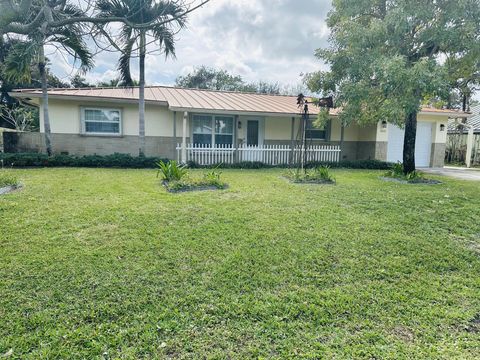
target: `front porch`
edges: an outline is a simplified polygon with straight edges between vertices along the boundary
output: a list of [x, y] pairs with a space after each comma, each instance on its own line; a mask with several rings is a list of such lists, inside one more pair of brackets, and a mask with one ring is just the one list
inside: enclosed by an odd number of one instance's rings
[[[308, 135], [307, 150], [297, 141], [301, 127], [301, 119], [293, 117], [275, 117], [252, 115], [240, 115], [195, 113], [183, 112], [181, 127], [181, 143], [176, 144], [176, 159], [182, 163], [194, 162], [199, 165], [230, 164], [241, 162], [260, 162], [271, 166], [299, 164], [302, 160], [308, 162], [339, 162], [341, 158], [341, 147], [337, 144], [323, 144], [329, 134], [328, 129], [317, 129], [313, 127], [311, 119], [308, 123], [306, 131]], [[176, 128], [174, 128], [174, 136], [176, 139]]]
[[316, 145], [308, 146], [306, 151], [299, 146], [279, 145], [261, 145], [255, 146], [244, 144], [234, 147], [230, 145], [221, 144], [213, 146], [202, 144], [177, 144], [177, 159], [183, 163], [193, 162], [200, 165], [231, 164], [241, 162], [260, 162], [265, 164], [274, 166], [287, 165], [292, 165], [300, 163], [303, 157], [306, 163], [311, 162], [340, 162], [341, 152], [340, 146], [332, 145]]

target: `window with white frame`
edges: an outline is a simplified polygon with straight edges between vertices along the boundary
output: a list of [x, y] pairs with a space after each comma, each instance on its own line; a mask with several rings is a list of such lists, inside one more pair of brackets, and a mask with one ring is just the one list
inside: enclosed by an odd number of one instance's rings
[[121, 109], [93, 108], [82, 108], [82, 127], [85, 134], [114, 135], [121, 135]]
[[192, 127], [193, 143], [201, 145], [233, 145], [234, 118], [230, 116], [197, 115], [193, 115], [192, 122]]

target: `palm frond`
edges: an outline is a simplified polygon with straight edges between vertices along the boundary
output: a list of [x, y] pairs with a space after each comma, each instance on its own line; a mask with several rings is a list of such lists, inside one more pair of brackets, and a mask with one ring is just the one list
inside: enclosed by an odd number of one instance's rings
[[98, 17], [127, 17], [131, 11], [130, 2], [123, 0], [98, 0], [96, 3], [96, 7], [99, 12]]
[[156, 41], [158, 41], [160, 49], [164, 51], [165, 57], [171, 56], [175, 59], [175, 39], [174, 34], [169, 28], [164, 25], [158, 25], [152, 28], [152, 33]]
[[135, 39], [131, 37], [126, 43], [121, 53], [117, 67], [119, 71], [120, 75], [121, 82], [123, 86], [133, 86], [134, 82], [131, 76], [130, 65], [130, 61], [132, 54], [132, 50], [135, 43]]
[[40, 44], [35, 41], [32, 40], [28, 41], [17, 42], [10, 50], [5, 59], [4, 68], [4, 76], [10, 81], [18, 81], [20, 82], [25, 81], [27, 82], [31, 80], [31, 66], [35, 61], [37, 57]]
[[94, 64], [93, 60], [93, 56], [90, 51], [87, 45], [80, 34], [76, 30], [69, 27], [66, 27], [55, 30], [56, 34], [51, 37], [51, 41], [57, 43], [61, 46], [73, 57], [75, 61], [80, 60], [80, 67], [81, 71], [86, 71], [92, 68]]

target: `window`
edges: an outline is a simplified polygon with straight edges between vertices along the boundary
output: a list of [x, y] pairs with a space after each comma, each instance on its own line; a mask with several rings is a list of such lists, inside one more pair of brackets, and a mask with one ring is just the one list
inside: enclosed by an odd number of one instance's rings
[[233, 145], [233, 118], [229, 117], [215, 116], [215, 144], [229, 145]]
[[89, 134], [119, 135], [121, 132], [121, 110], [117, 109], [91, 108], [82, 108], [82, 119], [83, 129], [84, 133]]
[[325, 128], [318, 128], [314, 126], [314, 120], [310, 119], [307, 120], [306, 129], [306, 137], [307, 139], [320, 140], [325, 140], [326, 138], [326, 132]]
[[193, 115], [193, 144], [209, 145], [213, 144], [212, 143], [212, 120], [211, 116], [197, 115]]
[[195, 115], [193, 117], [192, 125], [193, 143], [203, 145], [233, 145], [233, 140], [234, 122], [233, 117], [225, 116]]

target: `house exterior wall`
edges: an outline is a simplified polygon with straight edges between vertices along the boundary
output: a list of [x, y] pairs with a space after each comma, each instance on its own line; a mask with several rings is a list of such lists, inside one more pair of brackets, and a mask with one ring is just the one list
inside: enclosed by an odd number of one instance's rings
[[[428, 122], [432, 123], [432, 143], [431, 148], [430, 166], [435, 167], [440, 167], [444, 166], [445, 151], [446, 147], [447, 133], [448, 117], [444, 115], [428, 114], [419, 114], [417, 120], [419, 122]], [[377, 123], [375, 153], [375, 158], [379, 160], [385, 161], [387, 160], [388, 138], [388, 127], [383, 129], [382, 123]], [[444, 125], [444, 131], [441, 131], [441, 125]]]
[[[53, 99], [49, 101], [49, 109], [51, 132], [55, 134], [81, 134], [81, 107], [107, 108], [120, 109], [122, 118], [122, 135], [127, 136], [138, 136], [138, 106], [134, 104], [128, 104], [115, 102], [109, 103], [107, 102], [103, 103], [57, 100]], [[173, 113], [167, 107], [147, 104], [145, 114], [145, 126], [146, 136], [162, 136], [166, 137], [173, 136]], [[44, 132], [43, 106], [41, 106], [40, 117], [40, 131]], [[177, 114], [177, 130], [182, 128], [182, 118], [183, 114]]]
[[[123, 153], [138, 154], [138, 105], [119, 101], [103, 102], [50, 99], [49, 106], [53, 146], [55, 153], [66, 152], [77, 155]], [[165, 106], [146, 104], [146, 155], [173, 158], [177, 158], [176, 145], [182, 142], [183, 120], [184, 112], [174, 113]], [[379, 122], [377, 125], [361, 126], [354, 124], [345, 127], [343, 131], [343, 149], [341, 157], [345, 160], [365, 160], [370, 159], [387, 160], [388, 132]], [[235, 126], [237, 142], [241, 145], [246, 139], [247, 120], [254, 119], [260, 121], [259, 137], [266, 145], [292, 145], [292, 117], [254, 116], [240, 115], [236, 117], [240, 125]], [[122, 130], [120, 136], [98, 136], [81, 133], [81, 107], [90, 107], [121, 109], [122, 116]], [[432, 166], [443, 166], [446, 138], [447, 117], [443, 115], [432, 115], [420, 114], [418, 120], [432, 122], [432, 147], [431, 160]], [[342, 129], [339, 119], [333, 116], [328, 127], [327, 140], [314, 140], [313, 144], [341, 145]], [[43, 134], [22, 134], [18, 148], [27, 151], [44, 151]], [[300, 125], [300, 118], [296, 117], [294, 124], [294, 138], [296, 140]], [[186, 136], [189, 143], [191, 134], [190, 124], [192, 112], [188, 116]], [[44, 133], [43, 111], [40, 111], [40, 129]], [[440, 124], [445, 125], [445, 131], [440, 131]]]

